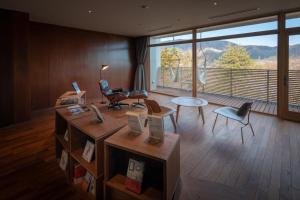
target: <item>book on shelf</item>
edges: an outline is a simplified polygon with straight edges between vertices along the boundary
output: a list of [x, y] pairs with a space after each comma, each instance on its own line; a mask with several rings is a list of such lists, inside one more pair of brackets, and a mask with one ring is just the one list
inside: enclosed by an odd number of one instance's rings
[[159, 142], [164, 140], [164, 122], [163, 118], [159, 116], [150, 115], [148, 116], [149, 126], [149, 138], [150, 140], [154, 140]]
[[95, 144], [88, 140], [87, 140], [82, 156], [87, 162], [91, 162], [92, 158], [94, 154], [95, 148]]
[[80, 164], [76, 164], [74, 167], [74, 178], [77, 178], [84, 177], [86, 173], [86, 169], [81, 165]]
[[127, 172], [127, 176], [125, 182], [125, 186], [127, 189], [139, 194], [142, 190], [142, 186], [144, 171], [144, 162], [138, 161], [130, 158], [129, 160]]
[[86, 169], [81, 165], [80, 164], [76, 164], [74, 167], [74, 175], [73, 180], [74, 184], [78, 184], [82, 183], [82, 181], [86, 173]]
[[95, 179], [92, 175], [91, 177], [88, 191], [89, 192], [94, 195], [96, 194], [96, 184]]
[[69, 133], [68, 128], [65, 132], [64, 137], [64, 139], [67, 143], [69, 140]]
[[127, 117], [128, 115], [128, 125], [131, 131], [136, 134], [141, 134], [143, 132], [143, 128], [139, 113], [133, 112], [127, 111], [129, 112], [126, 112]]
[[88, 186], [88, 187], [86, 191], [91, 193], [94, 194], [95, 194], [95, 188], [96, 190], [95, 186], [96, 188], [95, 183], [95, 178], [88, 172], [87, 172], [84, 178], [84, 182], [86, 182]]
[[68, 162], [68, 153], [64, 150], [62, 150], [60, 161], [59, 165], [62, 170], [66, 171], [67, 166]]
[[95, 178], [87, 171], [86, 170], [84, 175], [80, 177], [81, 182], [78, 183], [82, 191], [91, 193], [91, 194], [95, 195], [96, 191]]

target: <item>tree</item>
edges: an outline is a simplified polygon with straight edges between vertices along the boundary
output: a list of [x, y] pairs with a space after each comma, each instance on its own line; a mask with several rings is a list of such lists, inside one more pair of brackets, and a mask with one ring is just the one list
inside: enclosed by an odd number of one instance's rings
[[183, 56], [183, 53], [181, 49], [174, 47], [166, 47], [168, 48], [164, 48], [161, 52], [161, 67], [173, 67], [177, 66], [180, 62], [180, 60]]
[[229, 44], [226, 48], [224, 52], [222, 54], [218, 59], [215, 64], [219, 67], [225, 68], [240, 69], [254, 68], [255, 67], [255, 63], [251, 58], [249, 54], [245, 48], [241, 46], [235, 45], [237, 46]]

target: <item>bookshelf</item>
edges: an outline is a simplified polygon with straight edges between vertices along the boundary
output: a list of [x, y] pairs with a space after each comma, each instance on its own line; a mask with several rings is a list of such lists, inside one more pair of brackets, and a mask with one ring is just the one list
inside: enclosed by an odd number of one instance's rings
[[[88, 111], [74, 115], [73, 115], [65, 108], [58, 108], [56, 111], [55, 127], [56, 147], [56, 156], [59, 165], [62, 149], [67, 150], [69, 159], [67, 168], [64, 172], [69, 182], [74, 185], [74, 188], [87, 199], [103, 199], [103, 190], [104, 168], [104, 140], [111, 135], [126, 125], [125, 120], [116, 119], [107, 114], [103, 113], [104, 119], [104, 123], [99, 123], [96, 119], [94, 112]], [[74, 178], [74, 167], [79, 164], [88, 172], [92, 175], [96, 190], [95, 194], [83, 190], [80, 184], [75, 184], [73, 180]], [[86, 161], [82, 156], [87, 140], [88, 140], [95, 145], [95, 150], [91, 162]], [[69, 133], [69, 140], [65, 142], [64, 135], [67, 129]]]
[[89, 112], [86, 112], [75, 115], [73, 115], [65, 108], [57, 108], [55, 112], [55, 131], [56, 151], [56, 158], [59, 165], [59, 163], [61, 158], [62, 150], [66, 151], [68, 155], [68, 161], [67, 168], [64, 172], [68, 181], [71, 182], [70, 169], [70, 157], [71, 159], [70, 152], [70, 140], [68, 141], [65, 140], [64, 137], [65, 132], [68, 130], [69, 134], [69, 139], [70, 137], [70, 126], [69, 122], [74, 119], [75, 119], [90, 115], [93, 113]]
[[[165, 136], [164, 142], [157, 144], [151, 144], [147, 142], [149, 133], [146, 127], [143, 134], [136, 136], [130, 134], [130, 130], [128, 126], [126, 126], [110, 137], [105, 140], [105, 170], [104, 179], [106, 199], [128, 199], [147, 200], [162, 199], [167, 200], [172, 199], [178, 183], [180, 175], [180, 148], [179, 135], [172, 133], [166, 133]], [[124, 183], [125, 181], [129, 157], [139, 161], [143, 161], [145, 164], [145, 168], [141, 194], [134, 193], [126, 189]]]

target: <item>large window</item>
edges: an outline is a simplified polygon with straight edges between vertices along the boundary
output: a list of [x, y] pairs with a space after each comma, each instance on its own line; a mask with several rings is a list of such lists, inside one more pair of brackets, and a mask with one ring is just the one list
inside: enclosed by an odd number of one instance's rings
[[199, 97], [202, 94], [223, 95], [230, 97], [239, 97], [250, 99], [261, 100], [267, 102], [277, 102], [277, 34], [273, 35], [255, 36], [251, 37], [235, 38], [223, 40], [219, 40], [197, 43], [197, 92]]
[[179, 91], [182, 94], [190, 96], [192, 95], [192, 44], [188, 43], [186, 44], [181, 44], [166, 46], [151, 47], [150, 54], [150, 62], [151, 66], [150, 75], [150, 90], [154, 91], [177, 95]]
[[[277, 16], [218, 26], [197, 29], [193, 37], [193, 30], [150, 37], [150, 90], [180, 96], [201, 96], [205, 95], [216, 96], [221, 95], [233, 98], [240, 98], [251, 99], [268, 102], [276, 102], [277, 98], [277, 34], [278, 24]], [[193, 54], [193, 44], [196, 44], [196, 50]]]
[[197, 39], [210, 38], [224, 36], [235, 35], [239, 34], [252, 33], [266, 31], [277, 30], [277, 21], [276, 17], [268, 17], [270, 18], [265, 18], [257, 20], [246, 21], [238, 23], [224, 25], [222, 26], [211, 27], [198, 29], [197, 32]]
[[180, 41], [191, 40], [192, 38], [192, 31], [184, 31], [186, 32], [181, 32], [168, 34], [164, 35], [154, 36], [150, 38], [150, 44], [157, 44], [161, 43], [176, 42]]
[[300, 12], [295, 12], [297, 13], [290, 13], [286, 15], [286, 28], [291, 28], [300, 27]]

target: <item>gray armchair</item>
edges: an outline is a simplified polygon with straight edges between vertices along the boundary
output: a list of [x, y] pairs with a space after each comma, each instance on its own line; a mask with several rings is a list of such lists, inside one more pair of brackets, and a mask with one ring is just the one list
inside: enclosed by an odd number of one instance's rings
[[228, 119], [231, 119], [236, 121], [242, 124], [243, 125], [241, 128], [241, 133], [242, 143], [244, 144], [243, 132], [243, 128], [249, 125], [251, 129], [253, 136], [255, 135], [253, 129], [252, 125], [250, 121], [250, 117], [252, 102], [249, 102], [245, 103], [238, 109], [231, 107], [222, 107], [217, 109], [212, 112], [215, 112], [217, 114], [216, 117], [213, 127], [212, 132], [214, 132], [214, 129], [219, 115], [226, 117], [226, 124], [228, 124]]

